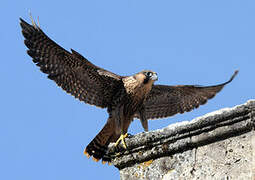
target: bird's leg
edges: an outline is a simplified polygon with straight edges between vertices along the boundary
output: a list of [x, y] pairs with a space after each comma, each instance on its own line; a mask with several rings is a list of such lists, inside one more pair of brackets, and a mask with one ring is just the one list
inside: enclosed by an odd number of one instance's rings
[[123, 145], [123, 146], [126, 150], [127, 148], [125, 141], [125, 138], [129, 135], [127, 133], [125, 134], [121, 133], [121, 134], [118, 140], [117, 141], [116, 140], [115, 147], [118, 146], [118, 145], [120, 142], [121, 141]]
[[124, 139], [128, 136], [128, 134], [123, 132], [124, 126], [124, 121], [123, 116], [124, 118], [123, 110], [124, 112], [124, 106], [118, 106], [116, 109], [115, 113], [116, 129], [116, 134], [121, 134], [118, 140], [116, 141], [115, 146], [116, 148], [120, 142], [121, 141], [123, 145], [124, 148], [127, 149], [127, 147]]

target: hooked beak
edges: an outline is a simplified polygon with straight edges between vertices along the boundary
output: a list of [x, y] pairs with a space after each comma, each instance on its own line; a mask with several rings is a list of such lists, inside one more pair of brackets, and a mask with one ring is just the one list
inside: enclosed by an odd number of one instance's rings
[[153, 73], [152, 77], [151, 75], [151, 80], [155, 81], [159, 79], [158, 78], [157, 73]]

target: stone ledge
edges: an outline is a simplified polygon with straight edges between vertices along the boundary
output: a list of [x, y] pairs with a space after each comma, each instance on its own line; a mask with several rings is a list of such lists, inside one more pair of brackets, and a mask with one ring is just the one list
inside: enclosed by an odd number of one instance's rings
[[232, 108], [225, 108], [194, 119], [191, 121], [187, 121], [170, 125], [167, 127], [162, 129], [144, 133], [141, 133], [126, 139], [126, 143], [128, 147], [128, 150], [112, 148], [111, 146], [109, 152], [112, 157], [112, 163], [119, 169], [130, 167], [138, 163], [148, 162], [148, 161], [157, 159], [163, 157], [168, 157], [177, 153], [182, 153], [202, 146], [220, 141], [246, 133], [254, 130], [255, 126], [255, 100], [250, 100], [244, 104], [236, 106]]

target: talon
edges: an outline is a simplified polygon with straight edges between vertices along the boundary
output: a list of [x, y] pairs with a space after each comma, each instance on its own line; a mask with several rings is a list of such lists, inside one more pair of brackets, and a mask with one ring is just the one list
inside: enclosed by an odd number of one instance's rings
[[128, 138], [133, 138], [131, 137], [135, 136], [129, 133], [127, 135]]
[[115, 147], [121, 142], [119, 141], [121, 141], [125, 149], [127, 149], [126, 143], [125, 142], [125, 138], [129, 135], [126, 133], [125, 135], [121, 134], [121, 135], [117, 141], [116, 140]]

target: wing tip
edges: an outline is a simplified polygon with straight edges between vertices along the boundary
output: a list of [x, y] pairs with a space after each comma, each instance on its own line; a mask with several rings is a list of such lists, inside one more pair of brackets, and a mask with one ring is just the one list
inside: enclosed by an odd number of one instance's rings
[[239, 72], [239, 70], [235, 70], [234, 74], [233, 74], [229, 80], [225, 83], [224, 84], [224, 85], [230, 83], [236, 76]]
[[25, 21], [20, 17], [19, 16], [20, 23], [23, 22]]
[[234, 74], [232, 75], [233, 79], [239, 72], [239, 69], [238, 69], [236, 70], [235, 70]]
[[20, 17], [19, 18], [21, 27], [23, 28], [21, 29], [27, 29], [32, 27], [33, 29], [40, 30], [40, 27], [39, 18], [38, 16], [37, 23], [35, 22], [30, 12], [30, 17], [32, 24], [33, 25], [30, 24]]
[[20, 17], [19, 18], [20, 22], [19, 22], [22, 28], [23, 30], [24, 28], [24, 27], [29, 25], [27, 22]]

